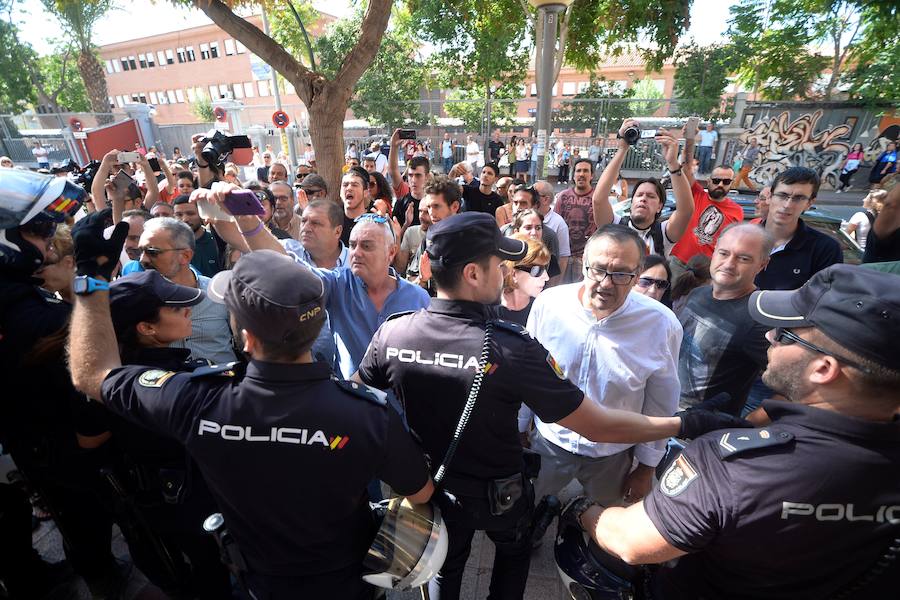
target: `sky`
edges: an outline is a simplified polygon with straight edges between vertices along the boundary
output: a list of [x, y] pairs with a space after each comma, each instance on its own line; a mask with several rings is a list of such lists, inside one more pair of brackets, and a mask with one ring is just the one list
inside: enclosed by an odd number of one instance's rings
[[[175, 7], [165, 0], [131, 0], [125, 7], [112, 11], [99, 22], [95, 30], [95, 44], [103, 45], [212, 23], [201, 10]], [[52, 40], [62, 38], [62, 32], [54, 18], [47, 16], [40, 0], [26, 0], [21, 4], [22, 10], [15, 18], [25, 40], [42, 55], [52, 50]], [[727, 27], [728, 7], [733, 3], [720, 0], [694, 0], [691, 11], [691, 26], [683, 41], [693, 37], [701, 46], [720, 41]], [[313, 0], [313, 5], [319, 9], [339, 17], [348, 15], [352, 9], [351, 3], [346, 0]]]

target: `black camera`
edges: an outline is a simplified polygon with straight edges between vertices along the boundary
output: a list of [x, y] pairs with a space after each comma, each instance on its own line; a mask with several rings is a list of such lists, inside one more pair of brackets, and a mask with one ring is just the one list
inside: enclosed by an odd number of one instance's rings
[[76, 164], [73, 172], [77, 174], [74, 178], [74, 183], [81, 186], [85, 189], [89, 191], [92, 185], [95, 176], [100, 166], [100, 161], [93, 160], [83, 167], [78, 167]]
[[640, 140], [641, 136], [641, 129], [636, 125], [632, 125], [627, 127], [620, 136], [620, 138], [625, 140], [629, 145], [635, 145]]
[[211, 130], [206, 136], [200, 140], [204, 145], [202, 152], [203, 159], [208, 165], [213, 166], [220, 170], [231, 153], [235, 149], [253, 147], [248, 136], [240, 135], [228, 136], [217, 130]]
[[77, 172], [79, 169], [78, 165], [70, 158], [64, 163], [56, 165], [50, 168], [50, 174], [56, 175], [62, 173]]

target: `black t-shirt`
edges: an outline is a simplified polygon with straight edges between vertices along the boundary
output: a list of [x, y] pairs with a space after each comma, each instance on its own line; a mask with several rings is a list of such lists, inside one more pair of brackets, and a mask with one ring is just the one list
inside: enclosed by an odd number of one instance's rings
[[490, 140], [488, 146], [489, 144], [489, 154], [492, 162], [497, 162], [500, 157], [500, 153], [501, 149], [505, 149], [505, 144], [501, 141]]
[[900, 229], [896, 230], [885, 240], [880, 240], [872, 227], [870, 230], [866, 240], [866, 245], [862, 263], [885, 262], [900, 260]]
[[482, 193], [479, 187], [473, 186], [463, 186], [463, 197], [465, 201], [466, 211], [474, 211], [486, 213], [494, 218], [497, 208], [504, 204], [498, 193], [492, 191], [489, 195]]
[[[359, 367], [359, 376], [368, 384], [378, 388], [394, 390], [404, 407], [409, 425], [421, 438], [426, 452], [431, 458], [432, 468], [437, 469], [446, 452], [466, 401], [482, 349], [486, 321], [495, 319], [494, 309], [478, 303], [433, 299], [429, 308], [388, 320], [377, 331]], [[476, 405], [447, 473], [469, 479], [486, 480], [509, 476], [522, 470], [522, 450], [517, 429], [517, 413], [523, 401], [545, 422], [555, 422], [572, 413], [585, 397], [576, 386], [554, 371], [548, 351], [519, 327], [508, 324], [494, 327], [487, 369]]]
[[525, 327], [527, 323], [528, 316], [534, 302], [534, 298], [531, 298], [526, 306], [519, 310], [512, 310], [502, 305], [497, 306], [497, 313], [499, 318]]
[[766, 365], [769, 343], [764, 336], [768, 328], [752, 319], [747, 308], [750, 296], [729, 300], [717, 300], [713, 298], [711, 285], [692, 290], [679, 317], [684, 333], [679, 355], [678, 373], [681, 386], [680, 406], [685, 409], [722, 392], [732, 395], [729, 410], [732, 414], [740, 414], [753, 382]]
[[349, 246], [350, 237], [351, 231], [355, 223], [355, 219], [347, 217], [345, 213], [343, 221], [343, 227], [341, 235], [341, 240], [345, 246]]
[[831, 237], [807, 226], [802, 219], [799, 219], [797, 229], [793, 237], [783, 249], [771, 255], [766, 268], [757, 275], [755, 281], [758, 288], [762, 290], [792, 290], [801, 287], [816, 273], [831, 265], [843, 262], [843, 255], [839, 244]]
[[372, 539], [372, 522], [366, 487], [374, 479], [384, 480], [401, 495], [414, 494], [428, 482], [423, 456], [395, 410], [384, 404], [384, 394], [351, 383], [334, 380], [326, 363], [282, 364], [251, 361], [242, 381], [236, 382], [224, 365], [185, 373], [131, 366], [114, 369], [102, 384], [102, 397], [109, 409], [181, 442], [197, 462], [251, 571], [266, 576], [299, 576], [325, 573], [360, 564]]
[[405, 225], [406, 211], [411, 202], [413, 205], [413, 219], [411, 225], [420, 225], [418, 206], [419, 200], [415, 198], [409, 193], [396, 201], [392, 210], [392, 217], [396, 217], [401, 227]]
[[[708, 598], [794, 600], [816, 600], [828, 598], [872, 568], [897, 535], [896, 519], [900, 517], [900, 486], [896, 485], [900, 464], [900, 421], [877, 423], [844, 416], [835, 412], [787, 402], [764, 401], [763, 405], [773, 424], [758, 430], [741, 429], [712, 432], [693, 441], [663, 475], [660, 482], [644, 500], [644, 509], [658, 531], [668, 543], [690, 554], [681, 557], [673, 568], [662, 568], [656, 575], [667, 600]], [[863, 598], [896, 598], [897, 561], [886, 575]], [[740, 451], [743, 437], [772, 441], [770, 446]]]

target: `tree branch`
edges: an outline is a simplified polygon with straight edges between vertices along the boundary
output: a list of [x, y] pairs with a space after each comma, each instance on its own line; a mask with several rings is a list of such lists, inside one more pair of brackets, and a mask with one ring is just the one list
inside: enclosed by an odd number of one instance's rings
[[572, 9], [570, 5], [566, 10], [559, 21], [559, 35], [558, 46], [554, 61], [554, 81], [558, 80], [559, 74], [564, 63], [565, 49], [569, 28], [569, 21]]
[[310, 66], [313, 71], [316, 71], [316, 66], [313, 49], [306, 29], [302, 20], [293, 3], [288, 0], [286, 1], [302, 32], [310, 61]]
[[526, 18], [533, 28], [536, 28], [536, 21], [535, 17], [533, 17], [526, 0], [519, 0], [519, 2], [526, 17]]
[[344, 59], [341, 69], [333, 79], [333, 83], [339, 86], [347, 86], [351, 89], [371, 64], [379, 48], [391, 14], [391, 0], [370, 0], [366, 13], [360, 26], [360, 36], [353, 48]]
[[309, 107], [313, 101], [313, 89], [300, 84], [303, 79], [315, 76], [322, 77], [308, 69], [298, 61], [279, 44], [250, 22], [236, 15], [229, 7], [219, 0], [194, 0], [194, 6], [200, 9], [218, 26], [245, 45], [249, 50], [258, 56], [292, 83], [303, 101]]

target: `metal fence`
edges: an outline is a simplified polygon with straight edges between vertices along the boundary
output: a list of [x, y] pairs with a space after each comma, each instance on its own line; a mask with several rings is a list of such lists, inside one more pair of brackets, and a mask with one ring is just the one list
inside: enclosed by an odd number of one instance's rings
[[128, 118], [124, 111], [117, 109], [110, 113], [33, 113], [16, 115], [0, 114], [0, 154], [8, 156], [18, 165], [36, 167], [37, 161], [32, 151], [38, 142], [50, 152], [48, 158], [51, 163], [61, 163], [77, 156], [69, 145], [73, 139], [65, 134], [72, 126], [73, 120], [77, 120], [83, 129], [92, 129], [102, 124], [122, 120]]

